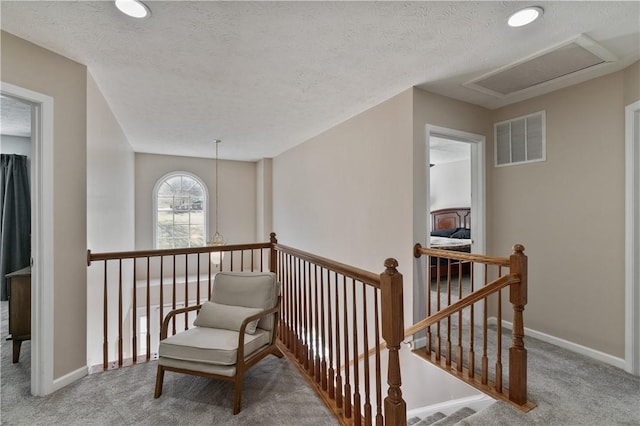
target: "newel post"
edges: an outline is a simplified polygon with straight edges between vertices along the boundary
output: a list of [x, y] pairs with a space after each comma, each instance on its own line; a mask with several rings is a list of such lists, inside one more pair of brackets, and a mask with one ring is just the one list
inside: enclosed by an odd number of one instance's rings
[[270, 272], [276, 273], [277, 271], [277, 253], [275, 247], [278, 241], [277, 242], [276, 233], [271, 231], [270, 236], [270, 241], [271, 245], [270, 252]]
[[510, 257], [510, 273], [520, 276], [520, 283], [511, 285], [510, 288], [510, 301], [513, 307], [512, 345], [509, 350], [509, 399], [516, 404], [522, 405], [527, 402], [527, 352], [524, 345], [524, 333], [523, 314], [524, 308], [527, 303], [527, 257], [524, 253], [524, 246], [520, 244], [516, 244], [513, 248], [514, 252]]
[[382, 319], [382, 336], [386, 342], [389, 355], [388, 366], [388, 394], [384, 401], [385, 424], [392, 426], [406, 425], [406, 402], [402, 399], [401, 382], [401, 375], [399, 359], [399, 352], [401, 343], [404, 339], [403, 287], [403, 275], [397, 271], [398, 261], [390, 258], [385, 261], [385, 270], [380, 276]]

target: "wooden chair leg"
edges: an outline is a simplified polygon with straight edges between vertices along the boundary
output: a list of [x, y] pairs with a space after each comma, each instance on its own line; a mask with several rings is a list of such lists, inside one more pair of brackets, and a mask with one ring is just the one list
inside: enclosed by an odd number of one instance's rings
[[161, 394], [162, 392], [164, 373], [165, 371], [162, 365], [158, 365], [157, 373], [155, 390], [154, 394], [154, 398], [158, 398]]
[[233, 409], [234, 416], [240, 412], [241, 404], [241, 398], [243, 383], [243, 374], [237, 374], [235, 384], [234, 394]]
[[13, 352], [12, 363], [18, 363], [19, 361], [20, 352], [22, 340], [14, 338], [12, 344], [13, 342]]

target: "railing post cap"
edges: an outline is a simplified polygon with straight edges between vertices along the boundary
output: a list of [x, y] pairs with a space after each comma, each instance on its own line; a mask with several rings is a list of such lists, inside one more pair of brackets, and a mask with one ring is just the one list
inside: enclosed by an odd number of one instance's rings
[[384, 263], [385, 268], [387, 269], [396, 270], [396, 269], [398, 266], [399, 265], [397, 260], [393, 258], [387, 258]]
[[515, 244], [513, 247], [514, 252], [518, 253], [519, 254], [523, 253], [525, 249], [524, 245], [520, 244]]
[[270, 235], [270, 242], [275, 243], [277, 243], [276, 234], [275, 232], [271, 232]]

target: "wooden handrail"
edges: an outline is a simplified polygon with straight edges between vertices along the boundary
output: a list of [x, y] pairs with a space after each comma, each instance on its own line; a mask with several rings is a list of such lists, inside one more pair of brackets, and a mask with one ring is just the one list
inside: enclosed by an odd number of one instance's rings
[[419, 332], [449, 316], [450, 316], [467, 307], [507, 286], [520, 282], [520, 277], [516, 275], [510, 274], [504, 276], [469, 294], [462, 299], [450, 305], [436, 313], [418, 322], [404, 331], [405, 338]]
[[380, 289], [380, 276], [371, 272], [355, 267], [338, 262], [316, 255], [278, 243], [274, 245], [276, 250], [292, 255], [298, 258], [316, 265], [320, 267], [325, 268], [342, 275], [360, 281]]
[[446, 258], [454, 260], [459, 260], [485, 264], [498, 266], [509, 267], [510, 265], [510, 259], [508, 258], [482, 255], [456, 251], [431, 248], [424, 248], [419, 243], [414, 246], [414, 257], [419, 258], [423, 255], [425, 255], [433, 257]]
[[209, 246], [173, 249], [161, 249], [145, 250], [101, 253], [92, 253], [90, 249], [87, 252], [87, 257], [88, 267], [93, 261], [126, 259], [131, 259], [149, 257], [153, 257], [194, 254], [216, 252], [239, 251], [257, 249], [266, 249], [272, 247], [270, 242], [262, 243], [238, 244], [230, 244], [219, 246]]

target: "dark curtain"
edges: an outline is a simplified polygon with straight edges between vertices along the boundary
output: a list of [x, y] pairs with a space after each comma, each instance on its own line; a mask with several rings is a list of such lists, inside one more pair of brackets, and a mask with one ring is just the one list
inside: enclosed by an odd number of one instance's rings
[[7, 300], [7, 288], [5, 275], [28, 266], [30, 262], [31, 207], [30, 202], [29, 176], [27, 164], [27, 157], [13, 154], [2, 154], [0, 160], [0, 283], [0, 300]]

